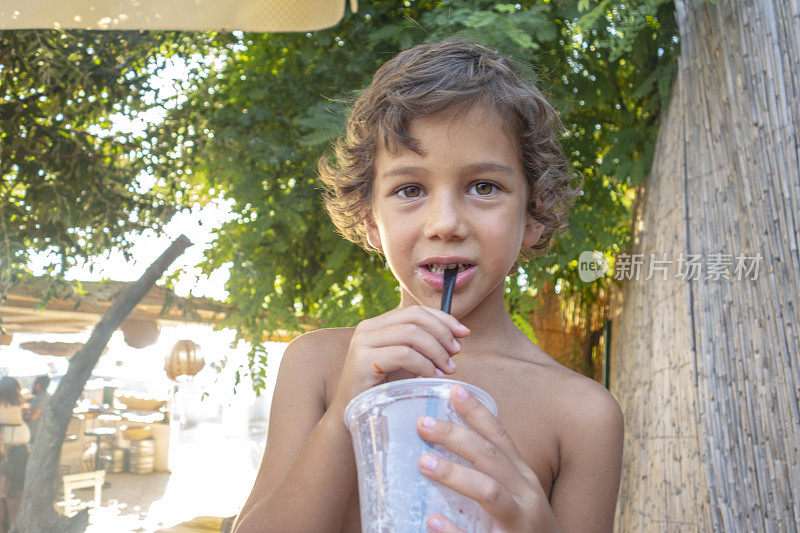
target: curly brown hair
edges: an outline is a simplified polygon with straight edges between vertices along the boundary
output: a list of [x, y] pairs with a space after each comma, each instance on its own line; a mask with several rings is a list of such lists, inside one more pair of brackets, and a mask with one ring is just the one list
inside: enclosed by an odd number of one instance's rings
[[498, 52], [479, 45], [456, 40], [449, 40], [433, 44], [423, 44], [401, 52], [378, 69], [372, 81], [355, 102], [348, 120], [345, 138], [335, 144], [335, 158], [323, 157], [319, 164], [320, 176], [325, 186], [325, 206], [334, 224], [344, 237], [368, 250], [375, 250], [366, 242], [365, 223], [370, 216], [376, 156], [381, 142], [385, 150], [394, 151], [401, 146], [421, 154], [416, 140], [408, 134], [409, 123], [413, 118], [434, 115], [454, 107], [468, 108], [477, 104], [486, 106], [490, 111], [499, 114], [512, 137], [519, 140], [522, 163], [527, 181], [528, 209], [533, 218], [543, 224], [544, 230], [539, 240], [531, 249], [521, 251], [521, 260], [543, 254], [551, 247], [554, 232], [566, 228], [568, 211], [581, 188], [571, 188], [572, 172], [557, 137], [564, 131], [559, 117], [535, 83], [523, 76], [519, 67], [512, 60]]

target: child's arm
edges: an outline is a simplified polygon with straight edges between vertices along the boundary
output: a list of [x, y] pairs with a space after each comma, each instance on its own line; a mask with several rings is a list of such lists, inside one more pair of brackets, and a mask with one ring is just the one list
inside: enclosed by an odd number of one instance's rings
[[612, 532], [621, 472], [624, 425], [622, 411], [612, 395], [599, 387], [581, 399], [581, 405], [575, 411], [578, 415], [565, 426], [565, 435], [561, 442], [559, 474], [553, 486], [550, 500], [551, 506], [563, 531]]
[[335, 516], [341, 519], [353, 485], [352, 447], [345, 427], [324, 416], [323, 375], [319, 362], [331, 347], [324, 342], [326, 336], [312, 333], [298, 338], [287, 347], [280, 366], [272, 403], [267, 442], [261, 465], [252, 491], [237, 519], [234, 530], [238, 533], [276, 531], [319, 531], [336, 529]]
[[[525, 463], [510, 437], [494, 416], [472, 395], [462, 398], [456, 396], [461, 387], [454, 387], [450, 398], [470, 428], [439, 421], [431, 428], [424, 426], [424, 416], [418, 422], [418, 432], [426, 440], [440, 444], [470, 461], [476, 469], [455, 464], [438, 457], [433, 469], [426, 468], [425, 457], [433, 454], [426, 453], [420, 460], [420, 469], [423, 474], [477, 501], [493, 517], [493, 532], [512, 532], [547, 531], [605, 532], [612, 530], [621, 466], [623, 422], [620, 408], [609, 394], [592, 394], [594, 401], [587, 400], [579, 421], [571, 420], [560, 450], [560, 469], [549, 500], [536, 475]], [[445, 533], [455, 533], [459, 531], [451, 521], [440, 515], [431, 515], [428, 520], [429, 531]]]
[[297, 339], [288, 347], [280, 368], [272, 405], [267, 446], [254, 487], [236, 523], [236, 532], [265, 531], [340, 531], [347, 503], [355, 488], [356, 473], [350, 436], [343, 422], [344, 409], [351, 399], [364, 390], [385, 381], [386, 373], [402, 369], [428, 377], [435, 376], [437, 367], [447, 373], [454, 372], [448, 366], [449, 358], [459, 350], [454, 338], [466, 336], [469, 331], [454, 318], [435, 309], [416, 306], [389, 312], [359, 324], [352, 336], [333, 400], [326, 411], [324, 404], [324, 375], [319, 364], [336, 345], [331, 343], [331, 331], [308, 334]]

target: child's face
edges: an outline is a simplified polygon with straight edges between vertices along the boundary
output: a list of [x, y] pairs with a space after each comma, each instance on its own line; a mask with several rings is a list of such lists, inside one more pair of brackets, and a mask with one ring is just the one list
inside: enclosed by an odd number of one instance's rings
[[376, 175], [373, 192], [372, 219], [367, 225], [368, 243], [383, 251], [391, 269], [401, 285], [403, 306], [418, 303], [438, 308], [441, 296], [444, 265], [460, 264], [453, 301], [452, 314], [462, 318], [492, 294], [501, 303], [505, 277], [514, 265], [521, 247], [534, 245], [544, 228], [527, 213], [527, 190], [516, 141], [503, 128], [499, 118], [478, 105], [467, 111], [449, 110], [434, 116], [415, 119], [409, 124], [409, 132], [418, 142], [424, 156], [402, 147], [396, 154], [380, 149], [376, 159]]

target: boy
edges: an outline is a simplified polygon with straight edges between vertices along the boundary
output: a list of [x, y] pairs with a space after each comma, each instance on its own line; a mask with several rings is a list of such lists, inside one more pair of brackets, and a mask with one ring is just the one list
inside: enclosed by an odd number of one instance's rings
[[[401, 288], [400, 306], [353, 328], [321, 330], [301, 336], [286, 349], [275, 390], [266, 450], [252, 493], [239, 516], [235, 531], [360, 531], [356, 470], [350, 436], [342, 420], [345, 407], [355, 395], [383, 382], [417, 376], [447, 376], [485, 389], [498, 403], [497, 419], [461, 387], [454, 386], [450, 398], [467, 423], [467, 428], [422, 417], [416, 426], [422, 439], [441, 444], [469, 460], [475, 468], [459, 467], [428, 452], [418, 459], [421, 473], [478, 501], [493, 518], [493, 531], [609, 531], [612, 527], [621, 466], [623, 423], [619, 406], [602, 386], [559, 365], [528, 339], [511, 323], [503, 304], [504, 281], [522, 254], [546, 251], [555, 230], [565, 227], [567, 210], [577, 192], [570, 188], [569, 166], [556, 140], [561, 123], [536, 86], [521, 77], [507, 57], [477, 45], [451, 41], [407, 49], [382, 67], [354, 106], [345, 140], [337, 145], [337, 164], [320, 163], [321, 174], [328, 187], [327, 208], [343, 236], [384, 255]], [[450, 316], [438, 310], [445, 266], [459, 266]], [[446, 516], [430, 515], [426, 521], [429, 531], [457, 531]]]

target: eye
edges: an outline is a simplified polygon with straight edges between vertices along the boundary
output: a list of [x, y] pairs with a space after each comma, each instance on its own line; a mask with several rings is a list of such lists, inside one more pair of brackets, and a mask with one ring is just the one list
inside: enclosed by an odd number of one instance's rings
[[491, 194], [499, 189], [497, 185], [491, 182], [485, 181], [475, 183], [470, 190], [476, 194], [482, 196], [486, 196]]
[[415, 185], [407, 185], [398, 189], [397, 192], [402, 198], [419, 198], [422, 194], [422, 190], [419, 186]]

